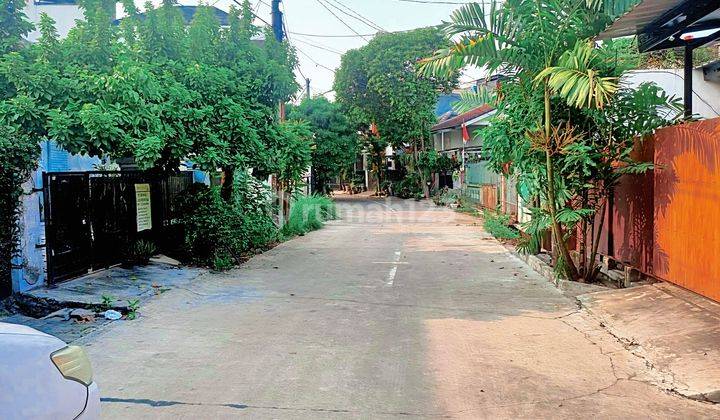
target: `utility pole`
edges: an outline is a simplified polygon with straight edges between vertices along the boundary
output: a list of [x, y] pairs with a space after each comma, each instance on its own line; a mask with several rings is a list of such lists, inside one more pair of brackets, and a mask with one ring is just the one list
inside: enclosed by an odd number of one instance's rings
[[[271, 19], [273, 33], [275, 38], [278, 42], [283, 42], [285, 37], [284, 35], [283, 14], [280, 10], [280, 4], [282, 0], [272, 0], [271, 8], [272, 10], [272, 21]], [[280, 101], [279, 106], [279, 115], [280, 121], [285, 121], [285, 103]]]
[[283, 19], [283, 15], [280, 10], [280, 6], [281, 0], [272, 0], [272, 6], [271, 4], [272, 14], [272, 27], [275, 38], [277, 41], [281, 42], [284, 40]]
[[[284, 40], [283, 19], [283, 15], [280, 9], [281, 0], [272, 0], [271, 6], [272, 16], [272, 21], [271, 19], [273, 33], [276, 41], [282, 43]], [[278, 216], [280, 227], [284, 226], [286, 217], [289, 213], [289, 202], [286, 196], [286, 186], [278, 180], [275, 186], [279, 202]], [[285, 121], [286, 116], [285, 109], [285, 104], [283, 101], [279, 101], [278, 108], [279, 119], [281, 122]], [[273, 175], [274, 179], [277, 175]]]
[[308, 78], [306, 78], [306, 98], [309, 99], [311, 98], [311, 94], [310, 85], [311, 80]]

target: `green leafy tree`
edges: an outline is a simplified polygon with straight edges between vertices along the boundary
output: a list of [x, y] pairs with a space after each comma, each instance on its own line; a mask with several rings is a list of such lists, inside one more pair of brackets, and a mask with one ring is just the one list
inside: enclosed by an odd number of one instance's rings
[[[558, 139], [553, 138], [553, 123], [552, 92], [548, 75], [542, 74], [547, 68], [558, 66], [560, 58], [567, 56], [568, 47], [577, 45], [585, 39], [598, 32], [608, 23], [609, 19], [594, 7], [588, 7], [586, 0], [554, 0], [543, 2], [528, 0], [509, 0], [503, 3], [492, 0], [488, 8], [483, 4], [470, 4], [455, 11], [450, 22], [445, 25], [447, 35], [460, 38], [454, 46], [437, 52], [433, 57], [424, 62], [425, 74], [446, 74], [469, 65], [487, 67], [490, 72], [501, 71], [506, 72], [527, 88], [535, 87], [543, 91], [543, 111], [540, 118], [530, 122], [529, 132], [535, 133], [535, 150], [543, 152], [545, 156], [545, 207], [550, 216], [554, 240], [569, 278], [576, 279], [580, 276], [572, 261], [563, 230], [557, 216], [558, 209], [564, 202], [557, 194], [555, 157], [558, 152]], [[589, 73], [576, 72], [575, 77], [585, 80], [585, 86], [593, 86], [585, 79]]]
[[21, 48], [23, 37], [34, 29], [34, 25], [27, 20], [27, 16], [22, 11], [26, 4], [24, 0], [0, 0], [0, 54], [4, 54]]
[[351, 120], [357, 127], [367, 131], [373, 123], [378, 131], [365, 136], [367, 151], [371, 154], [378, 177], [378, 184], [381, 184], [385, 146], [390, 145], [396, 148], [411, 147], [414, 155], [424, 149], [430, 138], [429, 129], [435, 121], [434, 108], [439, 94], [455, 86], [458, 73], [451, 71], [439, 77], [434, 75], [422, 75], [415, 71], [417, 63], [432, 52], [449, 44], [447, 39], [437, 28], [423, 28], [411, 31], [396, 33], [381, 33], [360, 49], [350, 51], [344, 55], [335, 79], [335, 89], [338, 101]]
[[312, 151], [313, 190], [325, 194], [329, 193], [329, 184], [338, 177], [346, 173], [354, 164], [360, 149], [359, 137], [347, 118], [342, 112], [339, 105], [322, 97], [306, 99], [299, 106], [289, 108], [289, 119], [305, 121], [309, 124], [314, 136], [314, 147]]
[[[40, 123], [42, 112], [34, 107], [37, 103], [33, 97], [17, 90], [11, 78], [3, 70], [0, 74], [0, 294], [11, 290], [11, 261], [16, 249], [18, 238], [18, 228], [17, 221], [19, 202], [22, 192], [21, 186], [35, 166], [39, 148], [35, 139], [28, 135], [23, 126], [24, 122], [36, 128]], [[5, 70], [10, 63], [5, 62], [4, 57], [10, 57], [11, 62], [21, 63], [25, 57], [22, 53], [23, 39], [34, 28], [22, 11], [25, 2], [13, 0], [1, 0], [0, 5], [0, 54], [3, 58], [0, 64]]]
[[18, 228], [17, 221], [19, 200], [22, 194], [21, 184], [26, 181], [36, 163], [36, 157], [39, 151], [38, 143], [10, 125], [1, 124], [0, 129], [0, 292], [10, 290], [10, 273], [12, 257], [16, 249], [18, 238]]
[[[240, 9], [231, 10], [228, 27], [221, 27], [211, 8], [202, 5], [188, 25], [172, 0], [164, 1], [158, 8], [147, 2], [142, 19], [133, 1], [123, 1], [127, 17], [117, 26], [109, 19], [116, 3], [103, 0], [84, 0], [79, 3], [85, 15], [64, 39], [59, 39], [51, 18], [42, 15], [39, 26], [42, 36], [36, 44], [22, 43], [21, 38], [33, 27], [24, 20], [19, 2], [5, 1], [0, 14], [0, 76], [0, 121], [8, 136], [28, 142], [8, 150], [7, 165], [21, 179], [35, 165], [38, 141], [51, 137], [70, 152], [115, 159], [132, 159], [141, 168], [159, 172], [177, 171], [181, 160], [191, 160], [214, 175], [220, 169], [225, 181], [219, 194], [226, 207], [218, 212], [234, 220], [222, 227], [242, 226], [244, 235], [251, 226], [265, 226], [273, 221], [268, 214], [248, 214], [235, 204], [237, 179], [250, 171], [259, 178], [278, 172], [288, 185], [294, 185], [310, 160], [309, 130], [297, 124], [281, 125], [276, 117], [277, 102], [290, 100], [298, 89], [293, 72], [297, 59], [289, 44], [275, 42], [268, 31], [263, 42], [252, 38], [264, 32], [253, 24], [252, 10], [246, 0]], [[16, 203], [11, 188], [2, 197], [4, 203]], [[215, 208], [217, 196], [205, 195], [208, 206]], [[29, 159], [20, 159], [18, 151], [27, 151]], [[28, 163], [22, 169], [9, 161]]]
[[177, 7], [169, 1], [156, 8], [148, 4], [143, 20], [132, 2], [125, 2], [124, 6], [128, 15], [117, 28], [107, 18], [106, 4], [98, 0], [84, 0], [85, 20], [73, 29], [66, 40], [59, 41], [49, 33], [46, 44], [58, 45], [56, 57], [49, 63], [64, 86], [62, 102], [51, 105], [47, 113], [47, 132], [69, 151], [114, 158], [133, 158], [141, 168], [169, 171], [175, 170], [181, 160], [189, 159], [213, 173], [219, 168], [228, 182], [223, 183], [222, 195], [226, 201], [231, 199], [234, 175], [240, 169], [252, 167], [260, 174], [272, 172], [271, 159], [277, 102], [289, 99], [297, 89], [292, 70], [296, 62], [293, 51], [285, 44], [259, 45], [250, 38], [262, 31], [252, 24], [252, 15], [248, 5], [230, 11], [229, 28], [222, 28], [211, 8], [200, 6], [188, 26]]
[[311, 161], [311, 150], [313, 143], [313, 134], [310, 126], [307, 122], [299, 121], [289, 121], [278, 125], [275, 137], [276, 144], [274, 149], [276, 152], [274, 158], [279, 181], [283, 184], [288, 191], [293, 191], [298, 184], [303, 181], [303, 176], [310, 167]]

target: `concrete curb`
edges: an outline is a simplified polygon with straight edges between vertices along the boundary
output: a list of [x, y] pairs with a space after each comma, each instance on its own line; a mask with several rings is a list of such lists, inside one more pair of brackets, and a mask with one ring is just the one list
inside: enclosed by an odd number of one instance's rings
[[558, 276], [550, 265], [541, 260], [540, 258], [534, 255], [526, 254], [522, 254], [512, 249], [509, 249], [510, 253], [524, 262], [534, 271], [557, 287], [560, 287], [562, 283], [566, 281]]
[[530, 267], [534, 271], [557, 288], [567, 296], [571, 298], [576, 298], [577, 296], [589, 293], [605, 291], [614, 289], [605, 285], [595, 283], [591, 284], [567, 280], [556, 274], [552, 266], [551, 266], [540, 258], [534, 255], [529, 255], [521, 254], [511, 247], [505, 246], [509, 253]]

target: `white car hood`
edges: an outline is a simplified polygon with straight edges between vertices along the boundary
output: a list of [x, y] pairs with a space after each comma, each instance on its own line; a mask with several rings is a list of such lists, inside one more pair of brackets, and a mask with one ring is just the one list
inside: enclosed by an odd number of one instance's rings
[[56, 338], [54, 337], [39, 331], [27, 326], [16, 324], [6, 323], [0, 322], [0, 334], [28, 335], [44, 337], [48, 338]]

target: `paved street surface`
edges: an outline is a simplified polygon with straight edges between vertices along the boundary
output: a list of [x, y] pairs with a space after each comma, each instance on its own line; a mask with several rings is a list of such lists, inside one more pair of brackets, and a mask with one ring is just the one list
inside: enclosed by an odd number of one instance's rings
[[262, 419], [389, 418], [720, 418], [719, 407], [682, 398], [655, 385], [663, 383], [639, 357], [633, 356], [596, 321], [578, 309], [577, 303], [528, 269], [474, 224], [477, 220], [425, 202], [340, 199], [343, 218], [320, 231], [292, 240], [228, 273], [204, 275], [190, 287], [173, 289], [142, 307], [140, 320], [119, 323], [81, 340], [90, 353], [103, 396], [105, 418], [258, 418]]

